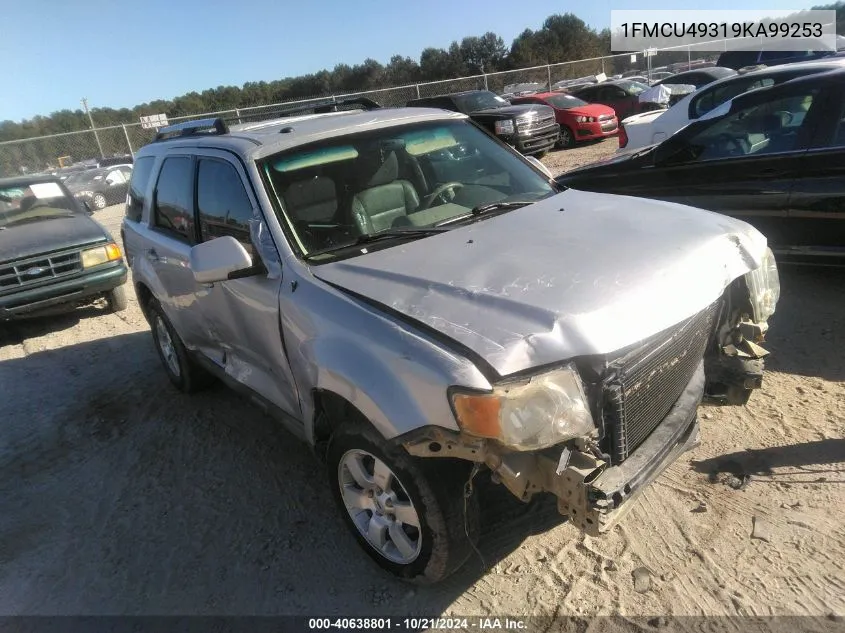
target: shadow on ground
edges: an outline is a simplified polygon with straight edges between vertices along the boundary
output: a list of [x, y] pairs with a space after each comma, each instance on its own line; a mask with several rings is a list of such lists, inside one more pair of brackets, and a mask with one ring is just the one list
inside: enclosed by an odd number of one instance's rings
[[563, 521], [549, 498], [524, 506], [493, 485], [480, 482], [483, 533], [479, 549], [485, 566], [474, 552], [463, 570], [438, 587], [414, 587], [392, 579], [370, 561], [347, 531], [327, 486], [327, 474], [311, 453], [253, 405], [222, 386], [190, 397], [174, 391], [160, 367], [147, 331], [85, 343], [0, 362], [0, 381], [12, 387], [12, 398], [0, 404], [0, 419], [15, 421], [0, 426], [0, 608], [0, 613], [37, 614], [351, 614], [373, 612], [396, 615], [441, 613], [493, 565], [518, 547], [527, 536], [552, 528]]

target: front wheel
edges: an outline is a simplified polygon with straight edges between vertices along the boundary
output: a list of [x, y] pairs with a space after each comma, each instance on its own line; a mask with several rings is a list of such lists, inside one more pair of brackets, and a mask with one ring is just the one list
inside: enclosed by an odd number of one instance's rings
[[120, 312], [127, 309], [128, 305], [128, 300], [124, 286], [118, 286], [107, 293], [106, 298], [109, 310], [112, 312]]
[[562, 125], [560, 129], [560, 138], [557, 144], [558, 148], [568, 149], [574, 147], [575, 143], [575, 138], [573, 133], [571, 129], [566, 126]]
[[463, 565], [473, 551], [478, 530], [478, 507], [474, 496], [465, 499], [463, 492], [471, 470], [468, 463], [443, 458], [421, 459], [412, 457], [400, 447], [391, 445], [370, 425], [357, 422], [346, 422], [332, 435], [327, 452], [327, 473], [334, 497], [350, 530], [368, 555], [381, 567], [401, 579], [428, 585], [444, 579]]

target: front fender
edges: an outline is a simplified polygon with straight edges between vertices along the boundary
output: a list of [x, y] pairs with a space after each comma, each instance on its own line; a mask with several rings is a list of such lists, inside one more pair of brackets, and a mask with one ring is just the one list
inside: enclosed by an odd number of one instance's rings
[[[455, 385], [478, 389], [490, 389], [490, 384], [473, 363], [406, 324], [312, 278], [302, 277], [295, 298], [289, 298], [283, 290], [281, 314], [290, 363], [302, 395], [321, 389], [340, 396], [357, 408], [387, 440], [428, 424], [458, 430], [447, 395], [449, 387]], [[315, 439], [313, 425], [315, 415], [313, 398], [302, 398], [302, 407], [306, 438], [313, 444]]]

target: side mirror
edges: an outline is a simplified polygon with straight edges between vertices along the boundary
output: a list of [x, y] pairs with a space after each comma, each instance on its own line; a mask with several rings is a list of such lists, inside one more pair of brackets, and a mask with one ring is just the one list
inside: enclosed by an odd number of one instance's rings
[[229, 236], [223, 236], [195, 246], [190, 250], [189, 264], [197, 283], [211, 283], [228, 280], [232, 274], [252, 268], [253, 264], [252, 258], [242, 244], [233, 237]]
[[551, 172], [540, 160], [533, 156], [525, 156], [526, 160], [528, 161], [543, 173], [550, 179], [553, 179], [554, 176]]

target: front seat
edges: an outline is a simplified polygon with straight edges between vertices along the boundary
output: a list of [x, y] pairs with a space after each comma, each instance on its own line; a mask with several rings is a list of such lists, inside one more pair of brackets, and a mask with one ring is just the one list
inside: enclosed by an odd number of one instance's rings
[[330, 177], [316, 176], [311, 178], [292, 183], [283, 195], [289, 214], [294, 222], [309, 223], [329, 222], [334, 218], [338, 205], [338, 200], [335, 183]]
[[375, 173], [372, 172], [372, 165], [368, 171], [366, 163], [360, 178], [366, 188], [353, 196], [351, 209], [354, 220], [359, 230], [365, 235], [386, 229], [398, 224], [397, 219], [404, 218], [411, 212], [418, 208], [420, 200], [415, 188], [409, 181], [398, 179], [398, 159], [395, 152], [390, 152], [381, 165], [375, 168]]

